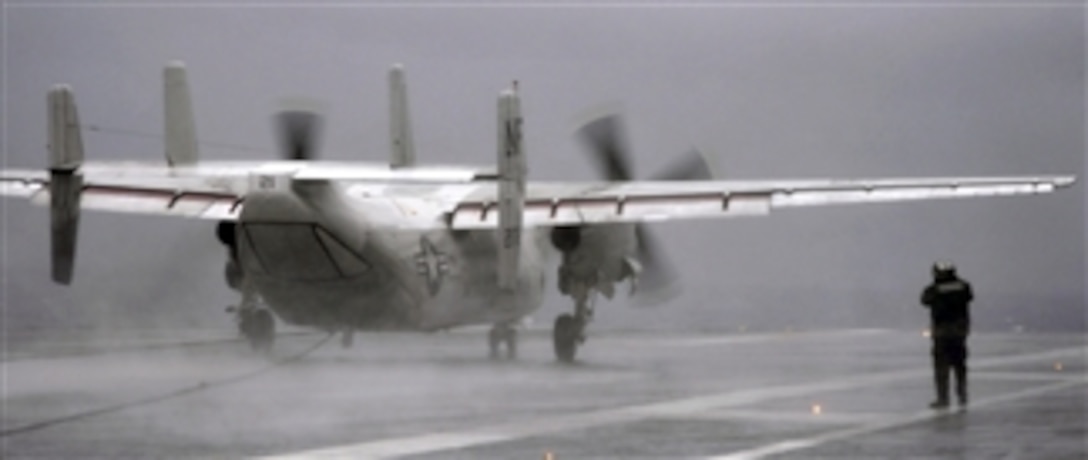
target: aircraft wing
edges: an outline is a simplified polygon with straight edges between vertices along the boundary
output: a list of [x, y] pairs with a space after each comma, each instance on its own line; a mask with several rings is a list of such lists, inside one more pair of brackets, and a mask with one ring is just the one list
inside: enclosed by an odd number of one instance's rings
[[[655, 221], [681, 219], [764, 215], [775, 209], [792, 207], [1048, 193], [1074, 184], [1074, 176], [1021, 176], [852, 180], [712, 181], [554, 182], [528, 182], [526, 187], [523, 225], [531, 227]], [[447, 227], [455, 229], [484, 229], [497, 227], [497, 188], [489, 175], [469, 170], [438, 169], [394, 174], [376, 169], [311, 168], [302, 171], [280, 165], [256, 167], [242, 164], [194, 169], [87, 165], [82, 170], [84, 178], [80, 209], [234, 221], [251, 183], [262, 178], [333, 182], [345, 185], [348, 195], [365, 202], [385, 201], [400, 209], [414, 208], [408, 227]], [[41, 170], [0, 170], [0, 195], [28, 198], [34, 204], [49, 205], [49, 174]]]
[[[762, 215], [779, 208], [939, 199], [1048, 193], [1075, 183], [1074, 176], [1022, 176], [1018, 177], [981, 177], [845, 180], [728, 181], [643, 181], [604, 183], [527, 183], [524, 211], [524, 226], [555, 226]], [[480, 189], [449, 205], [448, 224], [455, 229], [495, 228], [499, 214], [494, 193]]]
[[[171, 216], [203, 219], [232, 220], [236, 218], [241, 195], [231, 190], [229, 186], [216, 186], [198, 178], [188, 177], [151, 177], [135, 175], [117, 175], [106, 177], [99, 175], [89, 175], [84, 178], [79, 209]], [[28, 198], [35, 205], [50, 206], [49, 173], [36, 170], [0, 170], [0, 195]]]
[[[173, 167], [140, 163], [86, 163], [79, 168], [82, 178], [81, 209], [217, 220], [236, 220], [243, 197], [249, 190], [284, 181], [323, 181], [347, 183], [400, 184], [463, 183], [494, 178], [494, 173], [484, 168], [449, 167], [433, 167], [392, 170], [387, 165], [343, 162], [316, 162], [269, 161], [265, 162], [207, 162], [187, 167]], [[46, 170], [14, 170], [0, 170], [0, 195], [26, 198], [38, 205], [50, 205], [49, 174]]]

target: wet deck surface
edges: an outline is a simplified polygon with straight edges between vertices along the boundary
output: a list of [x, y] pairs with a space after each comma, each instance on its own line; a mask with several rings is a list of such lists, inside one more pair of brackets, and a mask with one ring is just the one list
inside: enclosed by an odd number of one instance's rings
[[[521, 358], [512, 362], [486, 359], [483, 331], [427, 335], [367, 334], [356, 336], [355, 349], [341, 350], [335, 340], [297, 360], [280, 364], [255, 356], [237, 342], [200, 340], [184, 346], [130, 344], [89, 353], [75, 345], [10, 352], [3, 363], [3, 458], [200, 458], [292, 457], [367, 458], [556, 458], [1088, 458], [1088, 382], [1085, 335], [979, 334], [971, 338], [971, 405], [965, 410], [934, 412], [925, 407], [932, 398], [927, 340], [919, 334], [900, 331], [854, 330], [767, 334], [669, 335], [597, 331], [575, 365], [555, 364], [546, 331], [522, 333]], [[277, 360], [299, 355], [323, 339], [318, 335], [281, 337], [274, 355]]]

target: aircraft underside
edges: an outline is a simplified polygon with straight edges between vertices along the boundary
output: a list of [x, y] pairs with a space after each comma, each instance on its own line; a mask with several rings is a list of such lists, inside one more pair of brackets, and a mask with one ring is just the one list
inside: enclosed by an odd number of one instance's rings
[[[344, 334], [343, 343], [350, 346], [354, 331], [385, 330], [429, 331], [469, 325], [488, 324], [494, 326], [487, 339], [493, 356], [504, 346], [509, 357], [516, 353], [516, 327], [523, 318], [539, 308], [548, 285], [546, 272], [552, 269], [546, 255], [556, 250], [561, 256], [554, 287], [573, 300], [573, 310], [556, 318], [554, 335], [556, 356], [563, 361], [572, 361], [578, 345], [585, 341], [585, 330], [593, 316], [593, 297], [599, 293], [612, 298], [616, 283], [635, 277], [639, 266], [630, 257], [636, 246], [636, 227], [625, 224], [561, 228], [521, 233], [517, 281], [511, 290], [500, 287], [496, 257], [500, 241], [492, 231], [391, 231], [369, 225], [362, 213], [347, 210], [338, 189], [306, 194], [272, 191], [251, 196], [237, 223], [220, 223], [219, 236], [228, 249], [227, 280], [243, 297], [235, 312], [242, 330], [257, 349], [264, 347], [273, 331], [267, 325], [272, 315], [261, 310], [266, 308], [283, 322]], [[353, 216], [347, 219], [335, 219], [330, 216]]]
[[[536, 232], [527, 232], [521, 251], [522, 266], [513, 290], [499, 289], [494, 263], [497, 241], [493, 232], [391, 231], [372, 227], [357, 213], [329, 211], [343, 204], [334, 199], [338, 192], [332, 189], [326, 194], [304, 197], [294, 193], [270, 192], [252, 197], [237, 223], [220, 223], [219, 235], [228, 249], [227, 281], [243, 295], [236, 313], [241, 328], [255, 344], [268, 341], [267, 314], [258, 312], [265, 307], [285, 323], [345, 334], [344, 345], [350, 345], [353, 331], [393, 330], [426, 331], [478, 324], [491, 324], [496, 326], [489, 339], [507, 343], [508, 350], [514, 350], [512, 327], [541, 305], [546, 282], [544, 241]], [[333, 214], [357, 216], [340, 221], [326, 217]], [[261, 327], [249, 328], [251, 323], [262, 323]]]

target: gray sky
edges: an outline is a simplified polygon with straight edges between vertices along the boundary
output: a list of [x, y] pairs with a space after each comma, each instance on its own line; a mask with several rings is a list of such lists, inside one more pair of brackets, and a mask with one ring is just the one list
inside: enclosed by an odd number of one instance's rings
[[[1046, 7], [606, 8], [447, 8], [55, 7], [9, 6], [4, 12], [4, 160], [8, 167], [40, 167], [45, 159], [45, 92], [54, 82], [74, 85], [83, 122], [143, 132], [161, 133], [161, 66], [173, 58], [188, 62], [200, 138], [273, 150], [269, 115], [284, 96], [308, 96], [328, 104], [323, 157], [385, 161], [388, 146], [385, 70], [392, 61], [406, 64], [418, 155], [423, 162], [491, 164], [494, 157], [495, 97], [515, 78], [521, 84], [531, 176], [538, 179], [589, 179], [594, 177], [571, 134], [579, 116], [604, 103], [623, 105], [640, 174], [649, 175], [673, 155], [696, 145], [713, 156], [723, 177], [743, 179], [1085, 173], [1085, 29], [1083, 9]], [[775, 322], [913, 327], [926, 321], [916, 299], [934, 259], [952, 259], [976, 286], [981, 324], [1085, 322], [1085, 191], [1079, 186], [1050, 196], [785, 211], [765, 219], [671, 223], [656, 228], [686, 277], [687, 293], [670, 308], [647, 312], [610, 307], [598, 316], [604, 324], [722, 325]], [[223, 255], [208, 223], [85, 213], [74, 288], [48, 285], [48, 212], [6, 200], [4, 263], [11, 323], [81, 318], [92, 323], [138, 305], [169, 321], [196, 324], [234, 299], [222, 282]], [[161, 141], [91, 133], [84, 136], [88, 158], [159, 160]], [[261, 153], [204, 150], [204, 158], [261, 158]], [[540, 320], [546, 322], [567, 303], [554, 295]]]

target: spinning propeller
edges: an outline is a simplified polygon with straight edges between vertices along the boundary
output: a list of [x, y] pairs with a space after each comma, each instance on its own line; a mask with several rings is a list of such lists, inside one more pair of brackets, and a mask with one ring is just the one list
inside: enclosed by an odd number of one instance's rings
[[301, 110], [284, 110], [276, 114], [273, 121], [281, 144], [281, 155], [288, 160], [315, 160], [322, 119], [316, 111]]
[[[612, 114], [592, 120], [577, 131], [577, 135], [589, 149], [590, 156], [602, 177], [609, 181], [617, 182], [630, 181], [635, 179], [621, 120], [618, 115]], [[678, 279], [673, 265], [663, 251], [649, 227], [640, 223], [635, 225], [635, 234], [638, 244], [638, 259], [642, 266], [642, 271], [639, 277], [639, 292], [647, 294], [651, 301], [664, 300], [671, 296], [677, 284]], [[711, 170], [703, 155], [696, 150], [691, 150], [675, 160], [659, 173], [653, 176], [653, 180], [707, 180], [712, 178]]]

